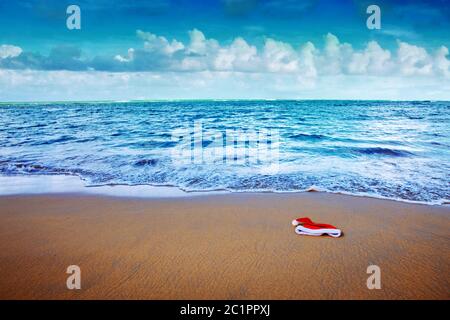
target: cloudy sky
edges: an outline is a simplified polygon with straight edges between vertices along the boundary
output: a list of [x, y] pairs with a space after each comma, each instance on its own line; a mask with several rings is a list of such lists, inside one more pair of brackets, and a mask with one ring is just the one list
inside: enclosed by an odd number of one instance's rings
[[[450, 100], [450, 7], [447, 0], [428, 1], [406, 0], [402, 1], [316, 0], [228, 0], [206, 1], [168, 0], [136, 1], [110, 0], [17, 0], [13, 1], [0, 1], [0, 101], [175, 99], [347, 99]], [[66, 25], [66, 9], [71, 3], [81, 7], [81, 30], [69, 30]], [[381, 9], [381, 30], [370, 30], [366, 27], [367, 7], [376, 3]]]

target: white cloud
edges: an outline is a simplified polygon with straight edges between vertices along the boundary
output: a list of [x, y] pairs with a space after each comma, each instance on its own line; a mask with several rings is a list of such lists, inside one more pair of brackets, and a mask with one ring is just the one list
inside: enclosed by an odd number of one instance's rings
[[189, 41], [184, 43], [175, 39], [170, 39], [137, 29], [137, 36], [143, 41], [142, 48], [129, 48], [126, 54], [118, 54], [112, 57], [97, 56], [91, 59], [82, 57], [80, 49], [74, 48], [52, 51], [58, 53], [47, 56], [37, 55], [27, 52], [22, 53], [22, 48], [4, 44], [0, 48], [0, 69], [72, 70], [90, 70], [122, 72], [160, 71], [175, 72], [224, 71], [262, 73], [295, 73], [299, 79], [303, 77], [305, 81], [309, 82], [318, 77], [333, 75], [404, 76], [428, 76], [449, 77], [449, 69], [448, 48], [440, 47], [433, 55], [424, 48], [401, 41], [397, 42], [398, 49], [393, 51], [383, 48], [377, 41], [370, 41], [364, 48], [355, 50], [350, 43], [341, 42], [338, 37], [330, 33], [325, 36], [322, 48], [310, 42], [294, 45], [270, 38], [266, 39], [262, 47], [258, 48], [241, 37], [236, 37], [230, 44], [222, 45], [217, 40], [207, 38], [200, 30], [194, 29], [189, 32]]
[[316, 56], [317, 50], [312, 42], [308, 42], [301, 48], [300, 53], [300, 67], [302, 71], [301, 74], [306, 78], [316, 78], [317, 76], [316, 61]]
[[186, 49], [181, 57], [181, 60], [178, 64], [179, 68], [175, 67], [175, 71], [177, 69], [185, 71], [201, 71], [213, 69], [212, 67], [214, 58], [217, 54], [220, 48], [218, 41], [214, 39], [207, 39], [202, 32], [196, 29], [189, 31], [190, 43], [186, 45]]
[[171, 55], [177, 51], [184, 49], [184, 45], [180, 42], [174, 39], [170, 43], [166, 38], [161, 36], [157, 36], [149, 32], [144, 32], [140, 30], [137, 30], [138, 37], [144, 40], [144, 50], [152, 52], [159, 52], [167, 55]]
[[[138, 30], [137, 35], [143, 41], [142, 47], [130, 48], [125, 54], [91, 59], [77, 59], [81, 54], [76, 50], [59, 50], [57, 55], [43, 57], [24, 52], [18, 47], [7, 45], [0, 46], [0, 100], [30, 100], [125, 99], [209, 98], [227, 99], [244, 98], [387, 99], [450, 99], [450, 64], [448, 47], [443, 46], [432, 52], [421, 47], [398, 40], [396, 49], [388, 50], [375, 41], [371, 41], [361, 49], [354, 49], [351, 44], [342, 42], [331, 32], [324, 37], [324, 43], [317, 46], [311, 42], [295, 45], [269, 38], [259, 48], [239, 36], [225, 45], [214, 39], [209, 39], [200, 31], [196, 29], [189, 32], [189, 39], [186, 43]], [[62, 59], [69, 54], [80, 64], [72, 73], [66, 69], [74, 59]], [[54, 68], [49, 71], [46, 66]]]
[[404, 42], [398, 41], [398, 46], [399, 46], [397, 54], [398, 63], [401, 74], [409, 76], [414, 75], [431, 75], [433, 69], [432, 60], [430, 56], [424, 48], [409, 44]]
[[325, 37], [325, 45], [323, 54], [319, 57], [320, 61], [320, 65], [324, 74], [339, 74], [345, 71], [345, 64], [348, 63], [350, 57], [353, 51], [352, 46], [347, 43], [340, 43], [339, 39], [335, 35], [328, 33]]
[[224, 71], [180, 72], [113, 72], [10, 70], [0, 70], [0, 101], [99, 100], [165, 99], [360, 99], [388, 99], [411, 100], [417, 99], [438, 100], [450, 100], [450, 82], [435, 78], [424, 77], [414, 78], [398, 76], [335, 75], [319, 77], [310, 81], [296, 73], [257, 73]]
[[190, 54], [203, 55], [207, 55], [217, 51], [220, 47], [218, 41], [214, 39], [207, 39], [202, 32], [196, 29], [192, 29], [194, 30], [189, 31], [190, 43], [187, 49], [187, 53]]
[[0, 46], [0, 59], [11, 58], [13, 58], [18, 56], [22, 53], [22, 49], [19, 47], [12, 45], [5, 45], [5, 44]]
[[385, 74], [391, 71], [392, 65], [391, 58], [391, 54], [389, 50], [382, 49], [380, 45], [375, 41], [370, 41], [365, 49], [361, 52], [353, 52], [347, 67], [350, 74]]
[[134, 59], [134, 51], [136, 51], [132, 48], [131, 47], [128, 51], [128, 53], [127, 57], [124, 57], [120, 55], [117, 55], [113, 58], [116, 60], [120, 62], [129, 62]]
[[449, 54], [449, 50], [445, 46], [441, 46], [436, 53], [434, 60], [435, 61], [434, 65], [435, 69], [438, 74], [441, 74], [446, 77], [450, 77], [450, 60], [446, 58]]
[[226, 71], [235, 70], [257, 71], [256, 65], [257, 67], [260, 63], [260, 59], [257, 54], [257, 48], [248, 44], [244, 39], [239, 37], [234, 40], [230, 46], [221, 48], [218, 51], [214, 59], [214, 63], [213, 65], [215, 70], [228, 70]]
[[290, 73], [299, 71], [299, 58], [298, 53], [294, 50], [290, 44], [284, 43], [280, 41], [276, 41], [268, 38], [265, 43], [262, 55], [264, 61], [264, 65], [267, 71], [272, 72], [279, 72], [283, 73], [286, 72]]

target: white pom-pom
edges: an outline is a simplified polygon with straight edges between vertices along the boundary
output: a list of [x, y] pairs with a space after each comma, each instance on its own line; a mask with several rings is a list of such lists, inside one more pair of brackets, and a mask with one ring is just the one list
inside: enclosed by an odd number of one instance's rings
[[292, 225], [295, 226], [299, 225], [300, 224], [296, 219], [292, 221]]

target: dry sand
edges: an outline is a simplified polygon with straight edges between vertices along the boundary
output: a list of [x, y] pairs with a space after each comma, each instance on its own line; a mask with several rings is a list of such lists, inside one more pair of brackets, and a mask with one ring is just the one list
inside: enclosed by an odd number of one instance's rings
[[[367, 198], [321, 193], [304, 193], [300, 194], [235, 194], [166, 199], [141, 199], [78, 195], [0, 196], [0, 299], [346, 299], [450, 299], [450, 207], [411, 204]], [[333, 224], [343, 229], [345, 235], [341, 238], [299, 236], [294, 233], [290, 220], [307, 215], [315, 221]], [[66, 268], [70, 265], [77, 265], [81, 267], [82, 289], [73, 291], [66, 289]], [[381, 268], [382, 290], [367, 290], [367, 266], [375, 264]]]

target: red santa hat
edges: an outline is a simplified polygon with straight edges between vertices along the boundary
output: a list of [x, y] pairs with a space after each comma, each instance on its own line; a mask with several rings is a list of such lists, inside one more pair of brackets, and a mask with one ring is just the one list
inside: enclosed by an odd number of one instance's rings
[[320, 236], [324, 234], [334, 237], [339, 237], [342, 235], [342, 231], [334, 226], [329, 224], [317, 223], [313, 222], [310, 218], [306, 217], [302, 217], [292, 221], [292, 225], [296, 226], [295, 233], [303, 235]]

